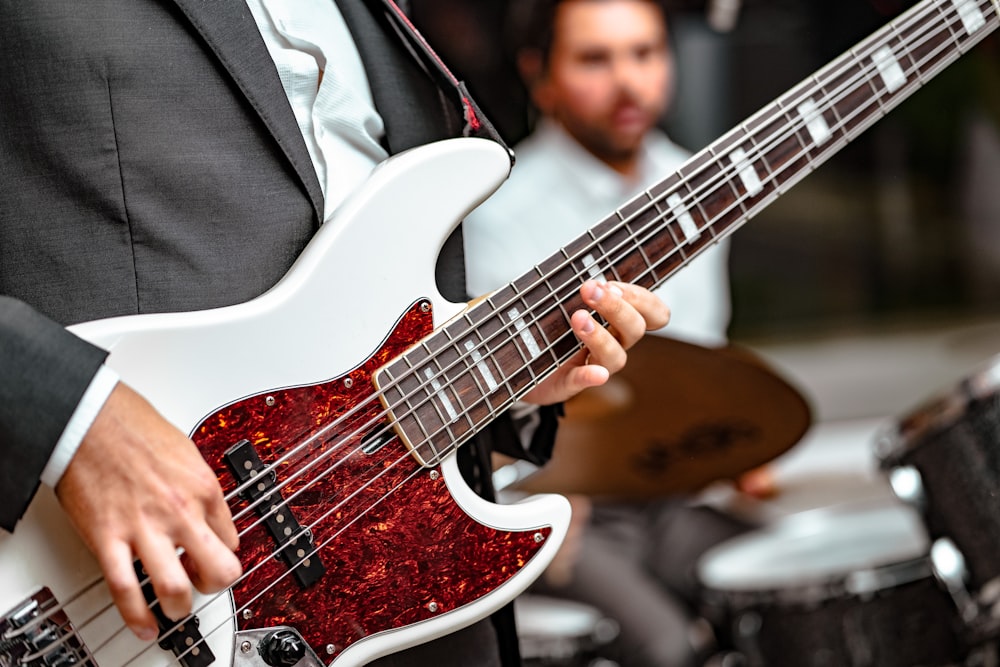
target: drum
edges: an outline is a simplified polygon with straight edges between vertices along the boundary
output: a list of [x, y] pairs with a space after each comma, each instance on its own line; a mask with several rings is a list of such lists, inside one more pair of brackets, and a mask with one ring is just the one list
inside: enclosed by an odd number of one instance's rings
[[597, 609], [581, 603], [533, 594], [521, 595], [515, 600], [514, 607], [520, 650], [524, 667], [616, 667], [617, 663], [601, 657], [618, 636], [618, 627], [615, 621], [603, 616]]
[[743, 659], [720, 664], [778, 667], [925, 667], [962, 664], [969, 654], [959, 631], [961, 625], [953, 601], [934, 578], [927, 555], [928, 539], [918, 514], [904, 505], [882, 503], [860, 507], [812, 510], [782, 519], [769, 527], [725, 542], [705, 553], [696, 569], [702, 589], [703, 614], [722, 628], [721, 635]]
[[931, 559], [936, 574], [954, 597], [972, 634], [987, 637], [996, 635], [1000, 620], [1000, 512], [998, 501], [1000, 488], [1000, 362], [1000, 356], [992, 363], [888, 426], [876, 440], [875, 453], [897, 496], [919, 510], [932, 540]]

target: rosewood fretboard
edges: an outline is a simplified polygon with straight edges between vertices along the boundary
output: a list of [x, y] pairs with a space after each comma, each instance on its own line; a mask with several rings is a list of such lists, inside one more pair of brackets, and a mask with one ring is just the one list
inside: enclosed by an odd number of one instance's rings
[[493, 294], [407, 352], [378, 374], [382, 397], [406, 440], [427, 463], [436, 463], [536, 385], [581, 348], [569, 326], [569, 314], [585, 306], [577, 293], [581, 283], [592, 278], [616, 280], [654, 288], [708, 247], [726, 237], [998, 27], [1000, 20], [1000, 0], [924, 0], [692, 157], [679, 170], [634, 199], [518, 279]]

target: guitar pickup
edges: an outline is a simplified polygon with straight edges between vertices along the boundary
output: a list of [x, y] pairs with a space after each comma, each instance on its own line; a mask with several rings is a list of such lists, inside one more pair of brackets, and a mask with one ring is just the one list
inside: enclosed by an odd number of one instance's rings
[[317, 582], [325, 573], [325, 568], [314, 545], [311, 531], [304, 531], [277, 487], [275, 471], [267, 469], [249, 440], [242, 440], [226, 452], [225, 457], [228, 468], [243, 489], [240, 494], [243, 499], [254, 505], [255, 511], [262, 518], [278, 549], [277, 555], [291, 570], [301, 588], [308, 588]]
[[199, 622], [197, 616], [191, 615], [181, 621], [174, 621], [165, 615], [160, 604], [156, 603], [155, 593], [153, 587], [140, 562], [136, 561], [134, 567], [140, 582], [142, 591], [151, 611], [156, 619], [159, 630], [158, 644], [163, 650], [172, 652], [176, 657], [178, 663], [184, 667], [207, 667], [215, 661], [214, 655], [199, 631]]

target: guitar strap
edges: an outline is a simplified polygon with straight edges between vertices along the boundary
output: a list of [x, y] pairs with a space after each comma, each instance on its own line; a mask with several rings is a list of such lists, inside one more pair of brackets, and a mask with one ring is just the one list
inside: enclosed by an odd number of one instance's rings
[[469, 137], [478, 137], [492, 140], [507, 148], [513, 161], [513, 154], [469, 92], [466, 84], [455, 76], [416, 28], [401, 5], [408, 4], [403, 0], [367, 0], [371, 5], [380, 7], [401, 39], [404, 45], [420, 66], [459, 107], [465, 122], [463, 135]]

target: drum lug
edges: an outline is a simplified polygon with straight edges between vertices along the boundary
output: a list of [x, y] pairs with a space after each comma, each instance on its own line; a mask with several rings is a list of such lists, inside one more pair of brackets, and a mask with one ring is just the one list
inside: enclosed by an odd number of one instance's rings
[[926, 501], [922, 476], [918, 469], [912, 466], [899, 466], [891, 470], [889, 474], [890, 485], [895, 495], [902, 501], [913, 508], [921, 510], [925, 507]]
[[938, 538], [932, 545], [930, 551], [930, 559], [934, 575], [950, 595], [955, 603], [960, 615], [965, 623], [971, 626], [979, 616], [979, 606], [970, 594], [966, 585], [966, 581], [968, 574], [964, 556], [954, 543], [949, 538]]

